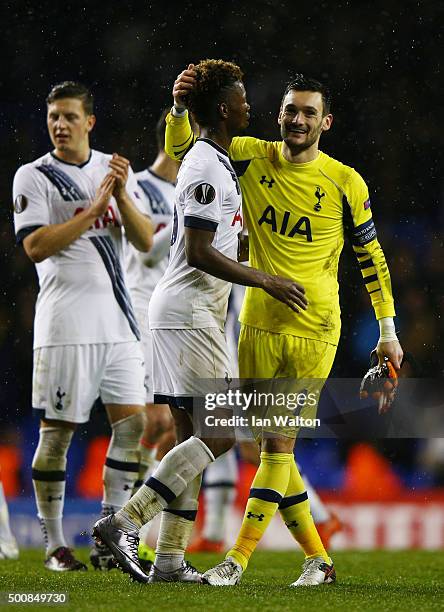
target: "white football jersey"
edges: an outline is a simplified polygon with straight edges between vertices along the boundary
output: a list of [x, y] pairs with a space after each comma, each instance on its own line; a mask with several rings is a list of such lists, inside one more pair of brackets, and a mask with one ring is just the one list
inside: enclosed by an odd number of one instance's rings
[[154, 228], [154, 246], [156, 246], [156, 241], [161, 240], [166, 242], [166, 246], [163, 250], [166, 255], [149, 267], [143, 264], [135, 248], [127, 240], [125, 244], [125, 264], [127, 284], [136, 313], [142, 311], [147, 314], [148, 304], [155, 287], [163, 275], [168, 263], [168, 254], [171, 234], [169, 225], [172, 219], [174, 202], [175, 185], [157, 175], [149, 169], [134, 174], [138, 184], [141, 203], [146, 214], [151, 217]]
[[[122, 257], [122, 219], [115, 199], [111, 198], [107, 212], [85, 233], [67, 247], [36, 265], [40, 288], [37, 300], [34, 327], [34, 348], [54, 345], [126, 342], [140, 337], [130, 298], [125, 283], [121, 261]], [[49, 153], [32, 162], [20, 167], [15, 174], [13, 188], [15, 230], [18, 243], [40, 226], [64, 223], [89, 206], [94, 198], [97, 189], [108, 172], [111, 155], [92, 150], [88, 161], [80, 165], [66, 163]], [[140, 197], [134, 174], [130, 171], [126, 190], [140, 210]]]
[[215, 231], [213, 247], [229, 258], [237, 261], [238, 234], [242, 228], [241, 193], [237, 178], [225, 150], [211, 140], [199, 138], [182, 163], [179, 172], [175, 195], [174, 217], [169, 260], [165, 273], [154, 291], [149, 308], [149, 321], [151, 329], [176, 329], [187, 328], [194, 329], [216, 327], [223, 329], [226, 317], [228, 299], [231, 287], [229, 283], [188, 265], [186, 258], [184, 228], [188, 227]]

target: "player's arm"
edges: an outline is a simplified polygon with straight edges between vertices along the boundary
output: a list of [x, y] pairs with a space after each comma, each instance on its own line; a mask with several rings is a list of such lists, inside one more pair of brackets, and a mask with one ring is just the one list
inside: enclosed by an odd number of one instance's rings
[[[307, 302], [304, 287], [291, 279], [267, 274], [254, 268], [248, 268], [225, 256], [212, 245], [218, 225], [222, 219], [224, 202], [231, 198], [233, 191], [238, 189], [228, 177], [224, 166], [218, 162], [201, 161], [187, 164], [188, 185], [183, 194], [184, 211], [185, 251], [188, 265], [226, 281], [241, 285], [261, 288], [275, 298], [286, 304], [295, 312], [306, 309]], [[203, 188], [205, 188], [206, 198], [202, 198]]]
[[[166, 119], [165, 144], [165, 152], [176, 161], [180, 161], [193, 146], [196, 138], [190, 124], [186, 104], [186, 96], [194, 86], [195, 80], [194, 64], [189, 64], [187, 69], [179, 74], [173, 86], [173, 94], [174, 104]], [[249, 160], [256, 157], [262, 157], [273, 155], [273, 148], [269, 142], [250, 137], [235, 137], [232, 141], [228, 152], [231, 159], [235, 161]]]
[[380, 329], [380, 336], [376, 351], [381, 364], [386, 356], [391, 361], [398, 371], [401, 366], [403, 352], [395, 332], [395, 327], [393, 319], [395, 312], [390, 275], [385, 257], [380, 244], [377, 239], [376, 231], [371, 212], [369, 196], [367, 186], [358, 173], [353, 171], [346, 189], [344, 206], [349, 207], [347, 212], [351, 213], [352, 222], [350, 229], [352, 245], [358, 261], [365, 286], [370, 296], [371, 301]]
[[174, 105], [170, 112], [166, 118], [165, 143], [164, 148], [169, 157], [176, 161], [181, 161], [194, 144], [196, 137], [191, 127], [189, 120], [184, 98], [194, 86], [195, 79], [194, 64], [189, 64], [187, 69], [181, 72], [174, 83], [173, 90]]
[[168, 255], [171, 241], [172, 219], [165, 227], [155, 233], [153, 237], [153, 245], [149, 252], [146, 253], [142, 252], [138, 252], [139, 259], [146, 267], [153, 267]]
[[[125, 158], [114, 153], [109, 163], [111, 174], [114, 178], [115, 182], [112, 194], [115, 199], [121, 215], [127, 238], [138, 251], [147, 252], [152, 247], [153, 239], [153, 226], [150, 218], [143, 214], [135, 205], [128, 192], [127, 183], [135, 183], [132, 172], [129, 180], [130, 170], [130, 166], [129, 161]], [[137, 194], [137, 185], [133, 189], [128, 185], [129, 190]]]
[[[38, 263], [66, 248], [77, 239], [94, 224], [95, 220], [102, 216], [107, 210], [114, 186], [116, 180], [111, 175], [107, 175], [97, 191], [96, 196], [91, 206], [64, 223], [39, 226], [35, 223], [25, 227], [20, 231], [25, 235], [22, 242], [25, 252], [34, 263]], [[27, 230], [33, 230], [28, 233]]]
[[178, 113], [173, 108], [166, 118], [165, 143], [165, 151], [169, 157], [176, 161], [181, 161], [194, 144], [196, 136], [192, 130], [189, 120], [188, 113], [186, 109]]
[[190, 266], [194, 267], [223, 280], [241, 285], [261, 288], [273, 297], [284, 303], [296, 312], [306, 309], [307, 305], [304, 288], [298, 283], [290, 279], [265, 273], [257, 269], [244, 266], [227, 257], [212, 246], [215, 234], [215, 230], [207, 229], [198, 229], [203, 225], [202, 220], [190, 217], [185, 217], [185, 246], [187, 262]]

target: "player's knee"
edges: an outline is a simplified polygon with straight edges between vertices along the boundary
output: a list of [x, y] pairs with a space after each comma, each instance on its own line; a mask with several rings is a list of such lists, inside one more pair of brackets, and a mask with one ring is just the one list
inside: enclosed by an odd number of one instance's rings
[[138, 447], [139, 442], [143, 434], [145, 425], [145, 418], [143, 412], [138, 412], [113, 423], [112, 424], [112, 435], [111, 444], [115, 445], [123, 449], [133, 450]]
[[143, 439], [150, 444], [156, 443], [162, 435], [172, 430], [174, 425], [174, 421], [169, 411], [166, 413], [160, 413], [153, 411], [148, 411], [144, 428]]
[[168, 432], [173, 428], [174, 422], [173, 418], [170, 412], [168, 413], [165, 411], [155, 416], [156, 417], [155, 425], [157, 434], [160, 436]]
[[64, 470], [66, 466], [66, 456], [74, 432], [72, 428], [60, 426], [46, 426], [40, 428], [39, 435], [39, 442], [34, 455], [32, 466], [34, 469], [43, 471], [60, 470]]
[[209, 439], [203, 440], [209, 449], [210, 449], [214, 456], [216, 458], [223, 454], [232, 448], [233, 444], [234, 444], [234, 440], [229, 438], [225, 438], [223, 439]]
[[291, 454], [293, 451], [295, 442], [294, 439], [282, 436], [275, 437], [264, 437], [263, 442], [262, 440], [261, 450], [268, 453], [280, 453]]

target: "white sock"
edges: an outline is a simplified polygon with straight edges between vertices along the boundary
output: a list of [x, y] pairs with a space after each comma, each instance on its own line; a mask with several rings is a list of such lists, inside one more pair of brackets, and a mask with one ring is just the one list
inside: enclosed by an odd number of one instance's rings
[[233, 486], [229, 487], [225, 486], [213, 486], [204, 490], [205, 510], [204, 526], [202, 532], [204, 538], [210, 541], [217, 542], [222, 542], [225, 540], [227, 519], [232, 508], [235, 497], [235, 489]]
[[9, 520], [9, 516], [8, 509], [4, 493], [3, 485], [0, 481], [0, 539], [7, 540], [7, 541], [12, 539], [13, 535], [10, 528]]
[[33, 458], [32, 469], [32, 476], [39, 519], [44, 537], [47, 555], [57, 548], [67, 545], [63, 532], [62, 523], [65, 489], [66, 454], [74, 432], [66, 427], [41, 427], [39, 437], [39, 442]]
[[150, 447], [146, 446], [142, 441], [139, 444], [140, 459], [139, 480], [145, 481], [155, 470], [159, 464], [159, 461], [156, 459], [158, 451], [158, 445], [154, 445]]
[[198, 507], [198, 499], [202, 478], [200, 473], [173, 502], [168, 507], [162, 514], [159, 534], [156, 549], [156, 558], [154, 564], [163, 571], [170, 572], [177, 570], [181, 567], [186, 549], [193, 529]]
[[122, 506], [116, 506], [107, 504], [102, 501], [101, 505], [102, 505], [101, 517], [105, 517], [115, 513], [122, 508], [120, 507]]
[[54, 519], [44, 518], [38, 516], [45, 542], [46, 548], [46, 553], [49, 554], [53, 552], [58, 548], [62, 546], [65, 547], [67, 546], [63, 531], [62, 520], [62, 516]]
[[211, 541], [218, 542], [224, 541], [225, 537], [225, 531], [227, 518], [231, 510], [235, 497], [235, 485], [237, 478], [237, 462], [234, 449], [231, 450], [217, 458], [215, 462], [209, 465], [205, 472], [204, 491], [205, 508], [204, 523], [202, 533], [204, 538]]
[[156, 568], [163, 572], [173, 572], [179, 569], [182, 565], [184, 558], [184, 554], [182, 553], [174, 554], [176, 553], [160, 553], [156, 552], [154, 564]]
[[143, 413], [131, 415], [112, 424], [112, 435], [108, 449], [103, 472], [104, 491], [102, 505], [119, 509], [130, 499], [139, 471], [139, 441], [144, 425], [144, 418]]
[[139, 528], [144, 524], [149, 521], [164, 508], [171, 503], [186, 489], [187, 485], [197, 477], [214, 459], [212, 452], [199, 438], [193, 436], [187, 440], [176, 446], [165, 455], [155, 472], [122, 509], [115, 516], [116, 523], [124, 528], [128, 528], [130, 522]]
[[160, 530], [156, 548], [156, 555], [154, 565], [163, 572], [172, 572], [180, 568], [184, 559], [184, 554], [195, 522], [165, 511], [162, 512]]

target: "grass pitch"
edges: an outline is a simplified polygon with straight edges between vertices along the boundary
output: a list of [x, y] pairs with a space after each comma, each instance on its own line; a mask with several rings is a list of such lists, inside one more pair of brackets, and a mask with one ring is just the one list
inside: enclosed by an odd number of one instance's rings
[[[301, 554], [288, 552], [256, 552], [241, 583], [235, 587], [218, 588], [201, 585], [162, 584], [149, 586], [131, 583], [128, 577], [116, 570], [109, 572], [93, 571], [90, 565], [88, 572], [60, 573], [50, 572], [43, 567], [41, 551], [23, 551], [19, 561], [0, 561], [0, 592], [68, 592], [69, 603], [49, 607], [41, 604], [9, 604], [10, 609], [21, 610], [37, 607], [38, 609], [87, 610], [114, 612], [126, 611], [181, 612], [193, 611], [208, 612], [244, 612], [257, 611], [264, 612], [337, 611], [369, 611], [414, 610], [422, 612], [444, 609], [444, 552], [402, 552], [336, 552], [334, 558], [339, 582], [333, 585], [292, 589], [287, 586], [298, 577], [303, 559]], [[221, 556], [207, 554], [189, 555], [189, 560], [200, 569], [206, 569], [221, 560]], [[88, 549], [77, 551], [77, 556], [87, 563]]]

